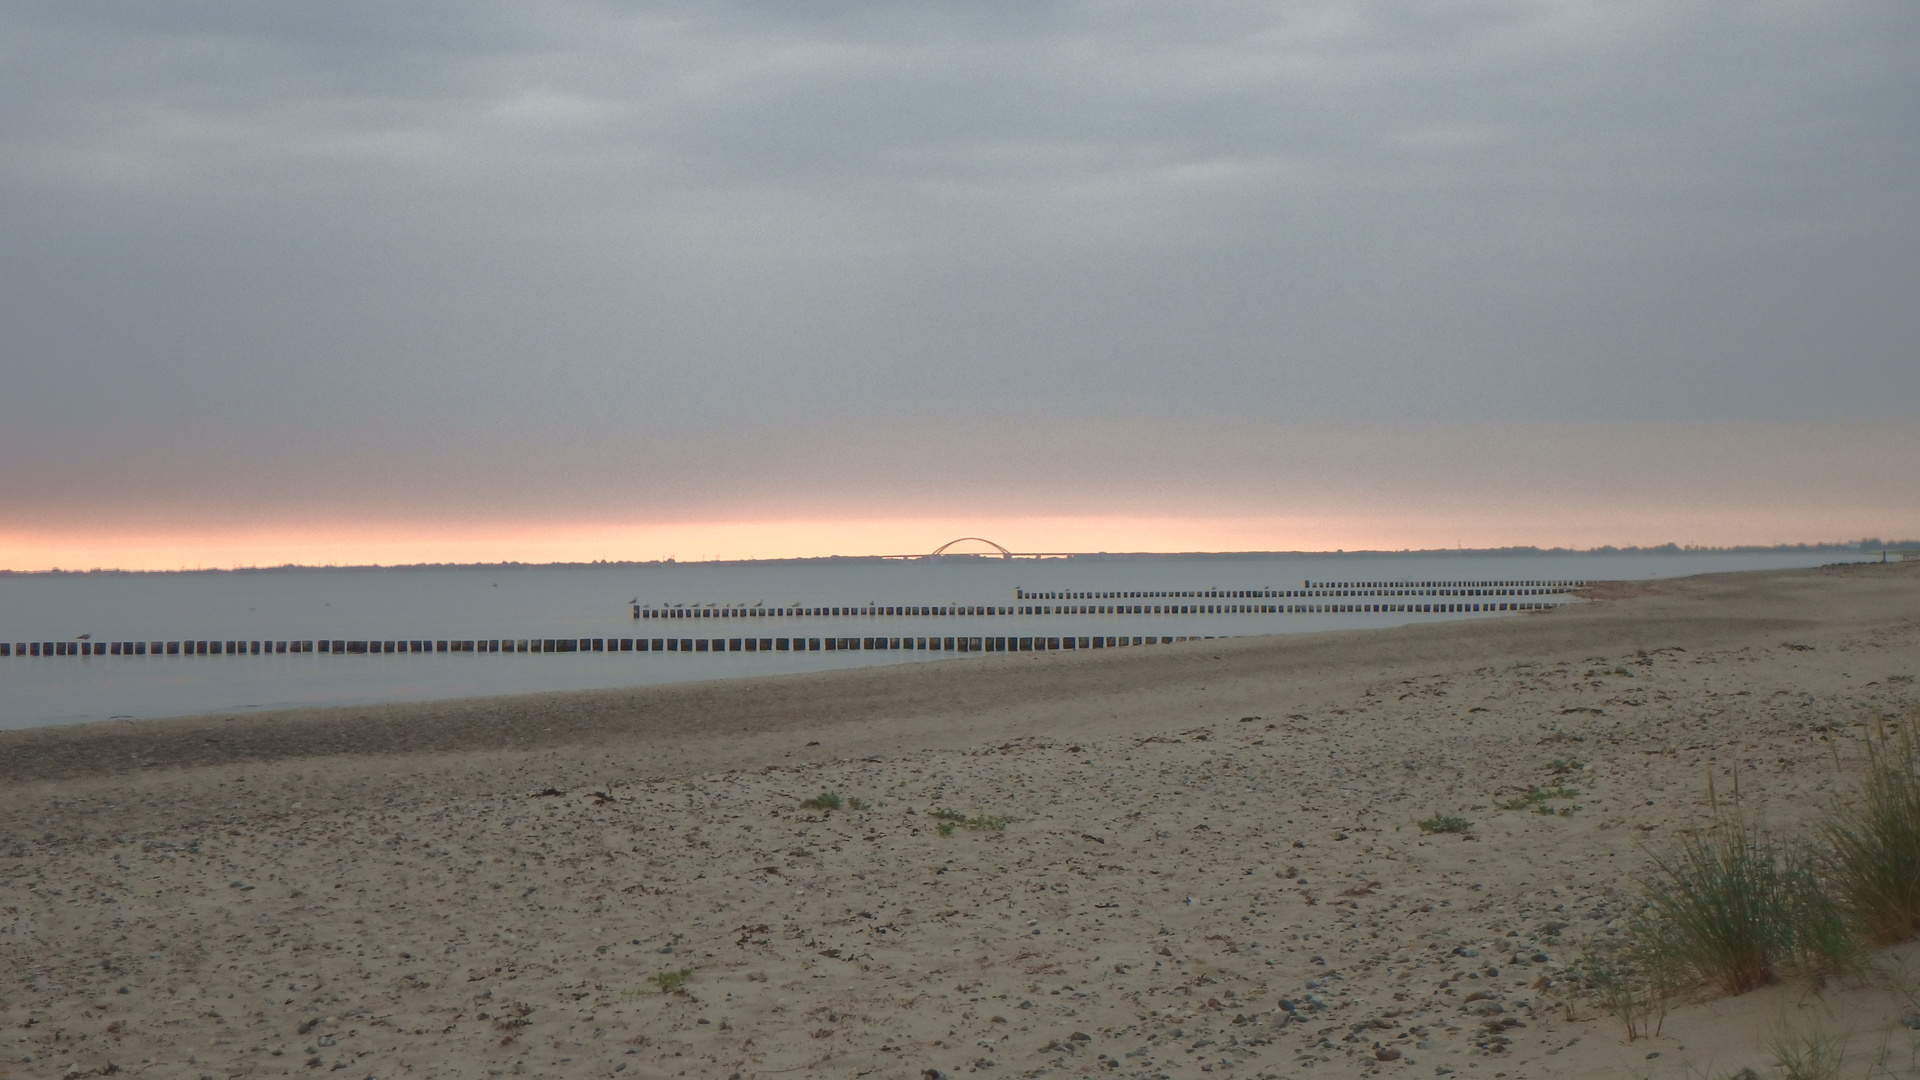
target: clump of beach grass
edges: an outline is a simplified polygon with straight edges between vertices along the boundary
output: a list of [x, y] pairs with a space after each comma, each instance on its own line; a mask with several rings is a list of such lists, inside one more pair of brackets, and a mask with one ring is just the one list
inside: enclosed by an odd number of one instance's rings
[[1601, 1006], [1623, 1024], [1628, 1041], [1658, 1034], [1673, 996], [1668, 971], [1658, 955], [1647, 949], [1645, 942], [1631, 935], [1625, 939], [1589, 942], [1572, 970], [1578, 984], [1595, 993]]
[[1912, 727], [1903, 725], [1891, 736], [1884, 734], [1868, 741], [1868, 768], [1858, 802], [1838, 805], [1819, 830], [1825, 848], [1822, 869], [1843, 912], [1865, 942], [1879, 947], [1894, 944], [1920, 934], [1920, 752]]
[[1831, 976], [1861, 973], [1864, 952], [1863, 939], [1827, 884], [1818, 874], [1819, 852], [1801, 847], [1789, 857], [1785, 870], [1789, 915], [1792, 931], [1792, 969], [1819, 987]]
[[683, 968], [676, 970], [662, 971], [651, 977], [651, 981], [661, 994], [666, 994], [680, 992], [684, 989], [692, 974], [692, 968]]
[[[1867, 769], [1856, 799], [1837, 801], [1808, 842], [1780, 841], [1741, 814], [1737, 775], [1732, 805], [1723, 808], [1709, 779], [1710, 822], [1668, 852], [1654, 854], [1652, 870], [1642, 881], [1644, 909], [1623, 940], [1585, 966], [1584, 982], [1636, 1037], [1656, 1003], [1707, 984], [1736, 996], [1788, 976], [1808, 978], [1817, 988], [1833, 975], [1863, 975], [1868, 969], [1866, 949], [1894, 945], [1920, 935], [1920, 741], [1911, 722], [1889, 726], [1883, 719], [1867, 746]], [[1777, 1067], [1788, 1076], [1830, 1076], [1829, 1047], [1816, 1042], [1777, 1047]]]
[[1732, 995], [1744, 994], [1790, 973], [1805, 976], [1818, 984], [1828, 976], [1850, 968], [1858, 955], [1857, 938], [1819, 871], [1828, 858], [1816, 850], [1781, 843], [1741, 815], [1737, 787], [1732, 807], [1722, 809], [1709, 781], [1710, 824], [1683, 840], [1678, 850], [1654, 857], [1654, 872], [1643, 885], [1648, 909], [1636, 931], [1657, 966], [1672, 983], [1713, 983]]
[[1840, 1074], [1843, 1061], [1842, 1040], [1830, 1033], [1818, 1030], [1808, 1034], [1796, 1034], [1785, 1031], [1778, 1032], [1768, 1040], [1768, 1049], [1783, 1080], [1832, 1080]]
[[1724, 817], [1686, 839], [1677, 851], [1655, 857], [1655, 873], [1644, 887], [1650, 911], [1642, 929], [1651, 951], [1677, 972], [1702, 981], [1719, 983], [1728, 994], [1742, 994], [1772, 982], [1793, 947], [1788, 889], [1781, 872], [1779, 852], [1768, 835], [1736, 818]]

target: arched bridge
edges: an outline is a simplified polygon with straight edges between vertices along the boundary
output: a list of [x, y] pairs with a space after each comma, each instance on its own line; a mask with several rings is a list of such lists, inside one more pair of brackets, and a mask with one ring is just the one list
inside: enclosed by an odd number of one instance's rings
[[937, 557], [945, 554], [955, 545], [971, 541], [983, 543], [994, 549], [1004, 558], [1011, 559], [1016, 554], [996, 542], [980, 537], [961, 537], [941, 545], [930, 553], [928, 557]]
[[1083, 553], [1061, 552], [1015, 552], [994, 541], [982, 537], [970, 536], [955, 539], [941, 545], [929, 553], [919, 554], [882, 555], [877, 557], [886, 559], [907, 560], [928, 559], [952, 554], [957, 555], [974, 553], [950, 552], [954, 546], [968, 542], [976, 542], [984, 544], [991, 548], [992, 552], [979, 554], [989, 557], [995, 554], [1004, 559], [1067, 557]]

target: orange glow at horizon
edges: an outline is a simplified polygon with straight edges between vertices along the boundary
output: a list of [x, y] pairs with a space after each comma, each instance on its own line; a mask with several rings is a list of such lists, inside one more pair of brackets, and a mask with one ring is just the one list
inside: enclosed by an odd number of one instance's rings
[[[930, 430], [793, 431], [739, 443], [629, 446], [630, 459], [590, 457], [594, 469], [555, 468], [563, 457], [534, 457], [518, 472], [367, 470], [357, 458], [266, 462], [211, 486], [203, 477], [100, 468], [0, 499], [0, 569], [177, 569], [291, 565], [724, 560], [925, 553], [958, 536], [985, 536], [1018, 552], [1301, 551], [1538, 547], [1769, 545], [1920, 537], [1920, 423], [1477, 425], [1420, 429], [1087, 421], [1068, 424], [961, 423]], [[964, 467], [925, 473], [875, 449], [908, 437], [982, 448]], [[685, 467], [643, 470], [637, 464], [657, 457]], [[848, 469], [815, 469], [814, 461], [850, 462]]]
[[[108, 569], [135, 570], [225, 569], [289, 565], [395, 565], [453, 563], [727, 560], [921, 554], [959, 536], [983, 536], [1018, 552], [1356, 551], [1524, 546], [1580, 548], [1674, 543], [1709, 546], [1843, 541], [1900, 532], [1907, 523], [1865, 513], [1821, 515], [1817, 521], [1779, 511], [1630, 514], [1562, 511], [1549, 514], [1465, 513], [1443, 517], [1340, 514], [1228, 517], [1081, 516], [982, 518], [912, 518], [652, 524], [491, 523], [482, 525], [389, 523], [304, 529], [280, 528], [185, 530], [156, 534], [0, 532], [0, 569], [20, 571]], [[971, 544], [956, 550], [987, 551], [985, 545]]]

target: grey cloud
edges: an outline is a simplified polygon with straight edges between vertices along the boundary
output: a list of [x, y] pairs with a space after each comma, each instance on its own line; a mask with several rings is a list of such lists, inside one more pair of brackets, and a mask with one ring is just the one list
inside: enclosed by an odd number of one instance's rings
[[1139, 417], [1169, 424], [1861, 419], [1913, 417], [1920, 392], [1914, 286], [1920, 279], [1919, 9], [1905, 3], [1383, 3], [1319, 0], [1297, 4], [242, 4], [24, 3], [0, 15], [0, 366], [0, 495], [64, 440], [221, 458], [270, 442], [324, 457], [542, 453], [652, 438], [733, 430], [772, 436], [830, 422]]

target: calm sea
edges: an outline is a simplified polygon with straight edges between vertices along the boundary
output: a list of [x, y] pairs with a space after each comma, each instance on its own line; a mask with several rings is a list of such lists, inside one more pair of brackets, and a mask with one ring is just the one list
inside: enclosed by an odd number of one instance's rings
[[[1308, 581], [1505, 581], [1642, 579], [1725, 571], [1808, 566], [1836, 561], [1835, 555], [1668, 555], [1605, 556], [1251, 556], [1020, 560], [956, 558], [927, 561], [840, 560], [793, 563], [706, 563], [550, 567], [12, 575], [0, 577], [0, 641], [140, 640], [491, 639], [699, 636], [817, 637], [1003, 635], [1239, 636], [1387, 626], [1413, 621], [1504, 616], [1415, 614], [1088, 615], [765, 619], [634, 621], [631, 603], [753, 607], [1018, 606], [1015, 591], [1069, 593], [1299, 589]], [[907, 662], [967, 662], [970, 656], [942, 652], [824, 652], [475, 654], [0, 657], [0, 728], [283, 708], [597, 688]]]

